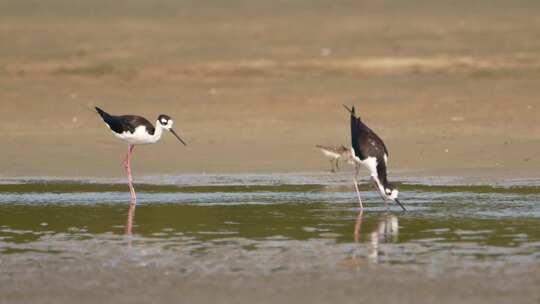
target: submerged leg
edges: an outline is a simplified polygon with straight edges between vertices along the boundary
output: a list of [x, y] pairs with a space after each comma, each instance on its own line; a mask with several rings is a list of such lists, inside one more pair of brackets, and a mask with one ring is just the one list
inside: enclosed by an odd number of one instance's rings
[[358, 173], [358, 167], [355, 167], [355, 173], [353, 177], [353, 181], [354, 187], [356, 191], [359, 203], [360, 208], [361, 212], [363, 210], [363, 206], [358, 187], [358, 183], [357, 179]]
[[128, 215], [125, 230], [126, 235], [132, 235], [135, 212], [136, 205], [134, 204], [130, 204], [128, 212]]
[[361, 231], [362, 219], [363, 211], [362, 208], [358, 214], [357, 219], [355, 225], [354, 234], [354, 238], [355, 242], [359, 242]]
[[129, 145], [128, 152], [124, 161], [124, 165], [127, 172], [128, 178], [128, 185], [130, 190], [131, 198], [131, 204], [135, 204], [136, 202], [136, 194], [133, 185], [133, 181], [131, 169], [131, 157], [134, 149], [134, 145]]

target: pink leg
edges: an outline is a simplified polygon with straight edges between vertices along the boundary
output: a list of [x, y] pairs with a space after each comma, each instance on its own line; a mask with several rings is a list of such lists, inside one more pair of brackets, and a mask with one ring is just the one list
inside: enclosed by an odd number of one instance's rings
[[361, 209], [358, 215], [355, 225], [354, 236], [355, 242], [359, 242], [361, 231], [362, 220], [363, 210]]
[[136, 194], [133, 185], [133, 181], [131, 169], [131, 157], [134, 149], [134, 145], [129, 145], [128, 152], [124, 161], [124, 165], [128, 175], [128, 185], [130, 189], [131, 197], [131, 204], [136, 204]]
[[126, 225], [125, 230], [126, 235], [132, 235], [132, 231], [135, 213], [136, 204], [130, 204], [129, 208], [127, 221]]
[[357, 174], [358, 176], [358, 169], [356, 166], [355, 170], [355, 174], [353, 178], [353, 181], [354, 187], [356, 191], [361, 211], [363, 210], [363, 206], [358, 187]]

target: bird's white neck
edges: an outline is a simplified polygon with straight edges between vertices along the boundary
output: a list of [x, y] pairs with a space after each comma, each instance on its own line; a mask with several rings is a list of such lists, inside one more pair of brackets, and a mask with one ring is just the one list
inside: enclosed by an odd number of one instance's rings
[[151, 142], [154, 143], [158, 142], [160, 139], [163, 133], [163, 128], [159, 122], [160, 121], [156, 121], [155, 130], [153, 135], [151, 135]]

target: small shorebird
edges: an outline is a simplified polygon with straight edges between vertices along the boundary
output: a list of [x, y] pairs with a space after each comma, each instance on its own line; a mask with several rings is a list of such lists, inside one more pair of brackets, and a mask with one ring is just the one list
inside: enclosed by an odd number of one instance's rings
[[131, 158], [135, 145], [150, 144], [158, 142], [163, 134], [163, 130], [169, 130], [182, 144], [187, 145], [172, 128], [173, 120], [168, 115], [159, 115], [155, 127], [146, 119], [140, 116], [131, 115], [113, 116], [98, 107], [95, 107], [96, 112], [100, 115], [107, 126], [117, 138], [121, 139], [129, 144], [128, 148], [128, 152], [124, 160], [124, 165], [127, 172], [132, 204], [136, 203], [136, 196], [133, 184], [131, 169]]
[[355, 167], [355, 173], [353, 179], [354, 186], [357, 194], [361, 211], [363, 207], [358, 188], [358, 183], [357, 179], [360, 165], [365, 167], [370, 171], [371, 178], [376, 190], [381, 196], [385, 202], [387, 208], [387, 200], [394, 201], [406, 212], [405, 208], [398, 199], [398, 189], [388, 182], [387, 175], [387, 171], [388, 151], [384, 143], [380, 137], [366, 125], [356, 115], [354, 105], [351, 109], [344, 105], [350, 114], [351, 131], [352, 157]]
[[[320, 145], [316, 145], [316, 148], [319, 148], [324, 155], [330, 159], [331, 168], [331, 172], [334, 172], [339, 171], [340, 167], [339, 166], [339, 161], [343, 158], [347, 160], [351, 159], [350, 158], [350, 149], [342, 145], [340, 146], [332, 146]], [[334, 163], [335, 165], [335, 170], [334, 167]]]

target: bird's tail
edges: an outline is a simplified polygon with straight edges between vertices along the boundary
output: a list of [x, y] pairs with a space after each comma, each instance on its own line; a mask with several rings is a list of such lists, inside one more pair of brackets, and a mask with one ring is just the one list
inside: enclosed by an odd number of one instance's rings
[[349, 108], [347, 105], [343, 104], [344, 108], [352, 115], [350, 116], [356, 117], [355, 111], [355, 107], [353, 105], [352, 108]]
[[360, 130], [360, 118], [357, 117], [355, 111], [355, 107], [350, 108], [345, 105], [342, 105], [349, 111], [350, 115], [350, 119], [351, 137], [351, 147], [354, 149], [355, 153], [361, 150], [359, 148]]
[[100, 108], [96, 106], [95, 109], [98, 114], [105, 120], [108, 120], [106, 119], [110, 118], [110, 114], [109, 114]]

